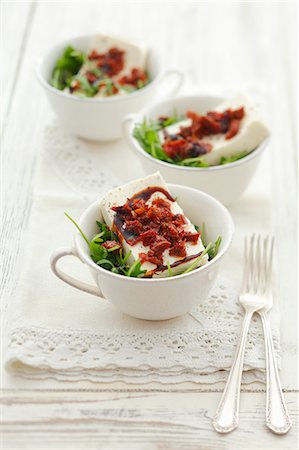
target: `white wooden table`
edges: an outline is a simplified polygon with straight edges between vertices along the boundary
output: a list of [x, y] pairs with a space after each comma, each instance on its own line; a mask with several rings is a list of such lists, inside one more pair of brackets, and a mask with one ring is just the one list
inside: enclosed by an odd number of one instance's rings
[[265, 393], [242, 393], [240, 428], [230, 435], [222, 436], [215, 433], [211, 424], [220, 393], [200, 393], [195, 389], [183, 390], [174, 386], [155, 389], [133, 386], [90, 384], [83, 387], [74, 383], [57, 384], [57, 390], [47, 390], [47, 382], [37, 383], [13, 378], [2, 387], [2, 407], [1, 448], [16, 449], [160, 449], [292, 449], [297, 448], [297, 344], [296, 239], [296, 75], [294, 66], [296, 42], [296, 4], [290, 2], [272, 3], [178, 2], [117, 3], [111, 2], [42, 2], [3, 2], [3, 67], [2, 118], [4, 196], [2, 241], [1, 248], [3, 252], [2, 309], [4, 313], [14, 290], [18, 272], [22, 266], [22, 248], [30, 210], [35, 164], [43, 128], [52, 118], [52, 113], [35, 79], [34, 68], [38, 56], [54, 43], [75, 35], [98, 30], [147, 40], [170, 65], [178, 64], [199, 87], [214, 84], [236, 87], [257, 85], [266, 92], [271, 114], [272, 138], [271, 149], [273, 156], [270, 169], [273, 175], [273, 214], [279, 259], [279, 275], [278, 284], [281, 314], [282, 348], [282, 381], [290, 413], [294, 423], [292, 431], [285, 437], [276, 437], [264, 428]]

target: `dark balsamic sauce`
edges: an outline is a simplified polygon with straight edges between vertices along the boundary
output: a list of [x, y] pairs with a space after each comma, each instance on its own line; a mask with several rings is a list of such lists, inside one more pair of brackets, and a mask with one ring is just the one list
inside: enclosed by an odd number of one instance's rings
[[[198, 258], [204, 252], [202, 251], [198, 253], [193, 255], [190, 255], [180, 260], [176, 261], [170, 265], [170, 268], [174, 268], [182, 264], [194, 259]], [[147, 272], [144, 277], [148, 277], [150, 278], [157, 272], [164, 271], [168, 269], [168, 266], [166, 265], [159, 265], [159, 266], [152, 270]]]
[[175, 200], [168, 191], [161, 187], [155, 186], [151, 186], [133, 195], [128, 201], [129, 206], [131, 206], [136, 199], [142, 199], [146, 202], [149, 200], [152, 195], [156, 192], [160, 192], [164, 194], [167, 198], [169, 200], [173, 202], [175, 201]]
[[[174, 202], [175, 200], [168, 191], [161, 187], [155, 186], [150, 186], [134, 194], [131, 198], [127, 200], [128, 205], [131, 207], [136, 199], [143, 199], [146, 203], [155, 192], [161, 192], [166, 196], [168, 200]], [[114, 217], [114, 221], [113, 228], [117, 234], [121, 242], [123, 238], [130, 246], [135, 245], [138, 240], [138, 235], [136, 235], [131, 232], [127, 231], [123, 226], [124, 223], [120, 215], [116, 213]]]

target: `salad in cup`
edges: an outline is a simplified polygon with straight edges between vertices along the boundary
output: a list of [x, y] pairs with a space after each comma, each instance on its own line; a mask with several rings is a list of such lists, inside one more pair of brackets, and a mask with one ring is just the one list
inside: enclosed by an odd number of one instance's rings
[[147, 49], [129, 42], [108, 36], [96, 35], [93, 40], [89, 52], [84, 52], [71, 46], [67, 46], [55, 64], [50, 80], [50, 84], [57, 89], [76, 96], [84, 98], [89, 97], [109, 97], [117, 95], [122, 95], [134, 92], [143, 88], [150, 82], [150, 77], [146, 69], [147, 57]]
[[154, 158], [167, 163], [179, 166], [205, 168], [232, 163], [245, 157], [257, 148], [265, 139], [269, 133], [268, 129], [259, 116], [258, 111], [245, 96], [239, 95], [229, 100], [226, 100], [207, 112], [201, 113], [195, 110], [187, 109], [184, 114], [177, 114], [175, 110], [171, 116], [160, 116], [155, 120], [146, 120], [136, 125], [133, 133], [135, 138], [144, 150]]
[[[232, 219], [227, 209], [217, 200], [203, 192], [189, 187], [175, 184], [166, 184], [160, 174], [157, 172], [146, 177], [136, 180], [112, 190], [86, 208], [76, 223], [69, 215], [70, 220], [75, 224], [72, 244], [68, 247], [61, 247], [53, 252], [50, 259], [51, 269], [58, 278], [73, 287], [94, 296], [101, 301], [107, 300], [119, 310], [136, 318], [150, 320], [165, 320], [182, 315], [192, 310], [197, 304], [206, 300], [208, 294], [216, 279], [220, 267], [231, 243], [234, 227]], [[78, 258], [79, 262], [89, 269], [94, 283], [86, 283], [64, 271], [60, 266], [59, 260], [70, 256]]]
[[113, 273], [129, 277], [140, 277], [144, 278], [169, 277], [176, 275], [188, 273], [205, 264], [217, 255], [221, 242], [220, 235], [215, 242], [206, 242], [204, 223], [194, 225], [186, 216], [176, 200], [172, 195], [160, 174], [158, 173], [137, 180], [108, 192], [101, 202], [100, 208], [104, 222], [97, 221], [98, 233], [90, 239], [73, 219], [67, 215], [77, 228], [88, 245], [91, 259], [99, 266]]

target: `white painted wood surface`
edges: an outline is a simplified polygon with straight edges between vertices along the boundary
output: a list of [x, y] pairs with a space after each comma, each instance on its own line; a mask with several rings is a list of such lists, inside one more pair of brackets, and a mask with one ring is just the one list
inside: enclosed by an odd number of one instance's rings
[[[22, 266], [22, 251], [30, 209], [36, 156], [40, 147], [42, 130], [52, 118], [52, 113], [35, 79], [34, 68], [38, 56], [54, 43], [72, 36], [95, 30], [125, 35], [145, 40], [156, 49], [167, 65], [180, 65], [199, 89], [212, 84], [234, 87], [251, 86], [263, 92], [271, 112], [272, 144], [273, 204], [273, 214], [279, 262], [279, 276], [277, 281], [282, 323], [282, 380], [293, 421], [297, 424], [297, 319], [296, 262], [293, 251], [297, 243], [296, 204], [296, 76], [294, 64], [296, 43], [296, 4], [288, 2], [274, 3], [148, 2], [71, 2], [3, 2], [3, 51], [4, 57], [2, 110], [4, 115], [3, 144], [4, 203], [1, 248], [3, 256], [3, 267], [1, 288], [2, 310], [4, 312], [14, 290], [17, 274]], [[91, 384], [83, 390], [73, 383], [57, 384], [57, 390], [47, 390], [47, 382], [37, 384], [40, 390], [36, 391], [30, 382], [11, 379], [8, 386], [3, 386], [2, 405], [2, 448], [55, 449], [97, 448], [114, 449], [239, 449], [294, 449], [298, 446], [295, 428], [285, 437], [275, 437], [264, 428], [264, 393], [244, 393], [242, 397], [240, 429], [228, 436], [218, 436], [212, 428], [211, 423], [220, 394], [196, 392], [196, 388], [184, 391], [170, 387], [160, 391], [134, 387], [127, 389], [123, 386]]]

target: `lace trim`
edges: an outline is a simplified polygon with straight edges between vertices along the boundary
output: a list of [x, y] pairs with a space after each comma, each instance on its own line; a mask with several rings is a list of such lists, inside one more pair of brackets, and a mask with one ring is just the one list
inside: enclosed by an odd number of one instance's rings
[[[142, 377], [151, 381], [166, 377], [173, 378], [174, 382], [201, 379], [208, 375], [230, 368], [232, 359], [239, 337], [243, 316], [241, 307], [237, 299], [237, 293], [225, 280], [221, 280], [220, 284], [213, 289], [208, 300], [193, 310], [191, 315], [194, 319], [194, 325], [187, 330], [180, 329], [166, 330], [146, 330], [141, 331], [123, 330], [104, 330], [97, 332], [76, 329], [56, 330], [20, 324], [11, 329], [9, 336], [8, 367], [13, 367], [25, 372], [29, 370], [42, 372], [48, 370], [59, 373], [64, 372], [63, 377], [72, 379], [81, 373], [83, 378], [92, 379], [106, 379], [110, 377], [126, 381]], [[260, 380], [265, 367], [264, 344], [261, 322], [258, 317], [254, 317], [249, 332], [245, 356], [245, 370], [253, 372], [249, 382]], [[279, 348], [278, 334], [274, 332], [274, 343], [277, 353]], [[210, 376], [210, 379], [222, 380], [222, 374]]]

